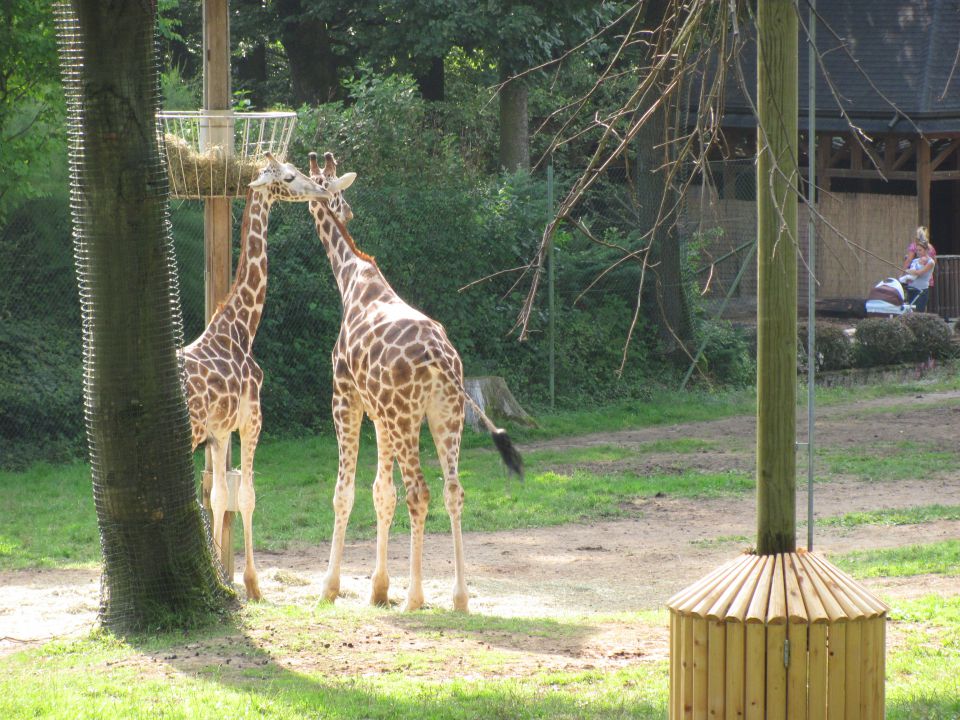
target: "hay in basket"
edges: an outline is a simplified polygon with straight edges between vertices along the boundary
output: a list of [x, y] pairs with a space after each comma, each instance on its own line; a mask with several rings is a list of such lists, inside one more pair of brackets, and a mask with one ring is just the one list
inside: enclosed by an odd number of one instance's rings
[[227, 157], [222, 148], [218, 146], [211, 147], [201, 152], [196, 151], [187, 140], [167, 132], [164, 136], [172, 196], [189, 198], [218, 197], [237, 197], [245, 195], [248, 184], [256, 177], [264, 162], [261, 157]]

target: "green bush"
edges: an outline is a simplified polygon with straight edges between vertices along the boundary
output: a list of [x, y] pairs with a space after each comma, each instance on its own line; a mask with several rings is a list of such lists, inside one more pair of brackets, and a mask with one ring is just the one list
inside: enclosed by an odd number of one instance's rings
[[907, 313], [898, 319], [912, 331], [914, 338], [912, 349], [912, 359], [923, 361], [931, 358], [942, 359], [952, 356], [954, 352], [950, 336], [950, 327], [937, 315], [926, 313]]
[[[502, 271], [529, 263], [539, 245], [547, 215], [545, 179], [525, 173], [495, 174], [495, 112], [478, 97], [466, 105], [453, 84], [450, 103], [424, 103], [411, 78], [366, 76], [350, 84], [350, 102], [303, 108], [288, 157], [302, 169], [308, 151], [334, 151], [343, 171], [357, 171], [358, 180], [346, 193], [356, 215], [349, 227], [360, 247], [375, 256], [386, 278], [407, 302], [444, 325], [469, 374], [501, 374], [522, 403], [534, 411], [549, 400], [547, 291], [543, 281], [532, 311], [526, 342], [519, 342], [514, 328], [530, 277]], [[65, 198], [51, 198], [26, 209], [16, 225], [0, 229], [0, 247], [19, 270], [0, 292], [0, 321], [9, 323], [0, 336], [0, 361], [13, 369], [0, 388], [0, 451], [4, 456], [52, 460], [83, 449], [79, 308], [69, 243], [69, 206]], [[556, 297], [556, 398], [558, 407], [579, 407], [648, 396], [652, 386], [675, 385], [686, 368], [686, 359], [674, 366], [661, 347], [653, 317], [657, 311], [648, 269], [643, 301], [622, 372], [623, 348], [634, 314], [643, 263], [624, 260], [621, 247], [638, 247], [644, 227], [623, 196], [624, 182], [607, 178], [580, 216], [600, 244], [567, 226], [555, 235]], [[269, 231], [269, 289], [253, 353], [266, 374], [262, 398], [266, 435], [306, 434], [330, 426], [330, 353], [339, 330], [341, 305], [337, 287], [305, 206], [280, 202], [273, 206]], [[186, 343], [204, 331], [203, 216], [199, 203], [185, 202], [171, 206]], [[753, 383], [754, 358], [742, 336], [728, 326], [707, 324], [697, 338], [707, 338], [703, 369], [711, 381], [739, 385]], [[568, 149], [556, 153], [556, 197], [561, 197], [583, 157]], [[21, 317], [39, 317], [58, 332], [37, 330], [29, 323], [11, 327]], [[45, 339], [33, 352], [36, 362], [17, 344], [38, 335]], [[240, 200], [234, 206], [234, 254], [238, 248]], [[599, 277], [603, 281], [581, 298], [580, 292]]]
[[[815, 346], [817, 359], [816, 370], [828, 371], [845, 369], [851, 367], [854, 361], [854, 346], [841, 327], [832, 324], [824, 323], [816, 326]], [[808, 327], [806, 323], [798, 323], [798, 366], [799, 370], [805, 370], [807, 358], [807, 337]]]
[[895, 318], [869, 318], [860, 321], [857, 325], [855, 334], [856, 342], [855, 358], [857, 366], [868, 367], [902, 362], [910, 358], [913, 351], [914, 335], [910, 328], [904, 323]]
[[23, 321], [16, 323], [0, 324], [0, 365], [4, 370], [0, 377], [0, 468], [19, 469], [38, 461], [65, 461], [81, 456], [85, 447], [84, 412], [80, 331], [79, 325], [71, 332], [47, 322]]
[[701, 367], [712, 380], [721, 384], [741, 387], [753, 384], [756, 380], [756, 355], [750, 351], [750, 334], [734, 327], [725, 321], [702, 321], [697, 331], [697, 342], [704, 345], [703, 353], [700, 361]]

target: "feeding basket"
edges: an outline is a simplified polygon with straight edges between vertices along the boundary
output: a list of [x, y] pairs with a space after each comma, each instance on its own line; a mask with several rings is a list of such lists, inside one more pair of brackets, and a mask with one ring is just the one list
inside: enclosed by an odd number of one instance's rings
[[742, 720], [881, 720], [884, 716], [885, 625], [888, 608], [861, 585], [815, 553], [799, 552], [764, 556], [744, 555], [721, 567], [668, 600], [670, 613], [670, 720], [705, 718], [738, 718]]
[[292, 112], [237, 113], [229, 110], [219, 111], [201, 111], [159, 112], [162, 129], [172, 196], [179, 198], [238, 197], [245, 195], [247, 186], [256, 176], [263, 164], [262, 155], [268, 151], [280, 160], [284, 158], [294, 129], [296, 114]]

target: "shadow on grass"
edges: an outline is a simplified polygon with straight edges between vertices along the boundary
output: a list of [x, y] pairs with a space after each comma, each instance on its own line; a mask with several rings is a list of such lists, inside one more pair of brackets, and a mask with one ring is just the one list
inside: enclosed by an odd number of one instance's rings
[[[237, 622], [185, 638], [179, 634], [147, 639], [129, 638], [128, 642], [146, 658], [145, 665], [157, 669], [169, 679], [165, 666], [184, 678], [202, 684], [194, 690], [198, 696], [211, 697], [210, 714], [235, 708], [258, 712], [262, 717], [411, 718], [422, 720], [456, 718], [663, 718], [665, 708], [663, 695], [650, 699], [649, 684], [627, 671], [552, 674], [544, 677], [477, 679], [458, 678], [452, 672], [441, 677], [411, 677], [399, 672], [380, 672], [369, 666], [363, 675], [356, 673], [341, 647], [323, 648], [321, 644], [307, 651], [270, 650]], [[183, 686], [167, 681], [149, 689], [150, 706], [178, 708], [185, 702]], [[445, 614], [401, 618], [401, 624], [428, 629], [447, 627]], [[540, 635], [560, 632], [548, 621], [516, 624], [510, 620], [510, 635], [524, 627]], [[476, 624], [465, 631], [485, 635], [491, 627], [507, 627], [501, 618], [476, 618]], [[463, 629], [462, 621], [448, 624]], [[149, 677], [151, 673], [144, 669], [139, 676]], [[217, 686], [208, 692], [201, 685]], [[208, 717], [200, 711], [194, 717]]]
[[414, 613], [391, 615], [385, 618], [387, 623], [403, 630], [424, 635], [444, 635], [471, 639], [491, 646], [520, 652], [577, 657], [581, 655], [587, 640], [598, 632], [597, 626], [583, 623], [563, 622], [547, 618], [521, 618], [461, 613], [447, 610], [433, 610]]

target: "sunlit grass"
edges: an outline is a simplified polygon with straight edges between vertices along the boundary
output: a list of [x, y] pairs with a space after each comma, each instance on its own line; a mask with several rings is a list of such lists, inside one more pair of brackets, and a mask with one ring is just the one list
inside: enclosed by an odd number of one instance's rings
[[[402, 616], [404, 635], [390, 634], [398, 615], [392, 611], [345, 610], [324, 606], [312, 610], [260, 607], [237, 625], [196, 633], [186, 640], [179, 633], [124, 642], [103, 634], [72, 641], [59, 641], [0, 660], [0, 714], [5, 720], [128, 717], [197, 718], [425, 718], [662, 718], [666, 712], [667, 670], [665, 661], [641, 662], [620, 669], [588, 670], [537, 669], [537, 651], [529, 647], [530, 632], [545, 641], [588, 634], [594, 629], [573, 618], [569, 621], [474, 617], [442, 612]], [[329, 641], [328, 629], [339, 626], [343, 643]], [[370, 643], [372, 636], [386, 639], [383, 647]], [[310, 646], [303, 640], [316, 635], [319, 640]]]
[[886, 549], [856, 551], [840, 555], [831, 556], [831, 561], [841, 568], [856, 577], [901, 577], [927, 574], [956, 575], [960, 574], [960, 540], [947, 540], [942, 542]]
[[[712, 496], [751, 491], [754, 478], [743, 472], [704, 473], [697, 471], [650, 475], [604, 471], [601, 465], [636, 454], [627, 448], [596, 447], [533, 451], [526, 455], [526, 482], [506, 477], [497, 454], [490, 448], [465, 449], [461, 457], [460, 476], [467, 496], [462, 528], [467, 531], [490, 531], [543, 526], [635, 515], [632, 500], [661, 493], [683, 497]], [[0, 526], [0, 568], [93, 565], [99, 558], [99, 540], [88, 472], [83, 464], [59, 468], [39, 466], [29, 473], [0, 473], [0, 498], [9, 521]], [[262, 445], [257, 454], [257, 509], [254, 519], [255, 545], [262, 550], [282, 550], [294, 544], [314, 544], [329, 540], [333, 523], [332, 500], [337, 468], [335, 444], [329, 438], [310, 438], [297, 441], [276, 441]], [[370, 491], [376, 472], [375, 442], [369, 441], [362, 448], [358, 465], [356, 498], [347, 537], [364, 539], [375, 536], [375, 515]], [[443, 487], [441, 472], [432, 447], [424, 447], [423, 468], [434, 501], [427, 519], [427, 532], [448, 532], [450, 522], [441, 502]], [[401, 511], [396, 513], [393, 529], [400, 534], [410, 526], [401, 501]], [[698, 448], [701, 443], [672, 443], [673, 448]], [[242, 545], [242, 532], [233, 534], [238, 549]]]
[[960, 506], [927, 505], [916, 507], [885, 509], [847, 513], [843, 515], [821, 518], [816, 520], [816, 526], [850, 528], [866, 525], [887, 525], [891, 526], [917, 524], [940, 520], [960, 520]]
[[887, 655], [887, 717], [892, 720], [949, 719], [960, 717], [960, 597], [945, 598], [933, 596], [928, 596], [913, 600], [894, 601], [890, 615], [891, 627], [897, 630], [902, 638], [901, 645]]

